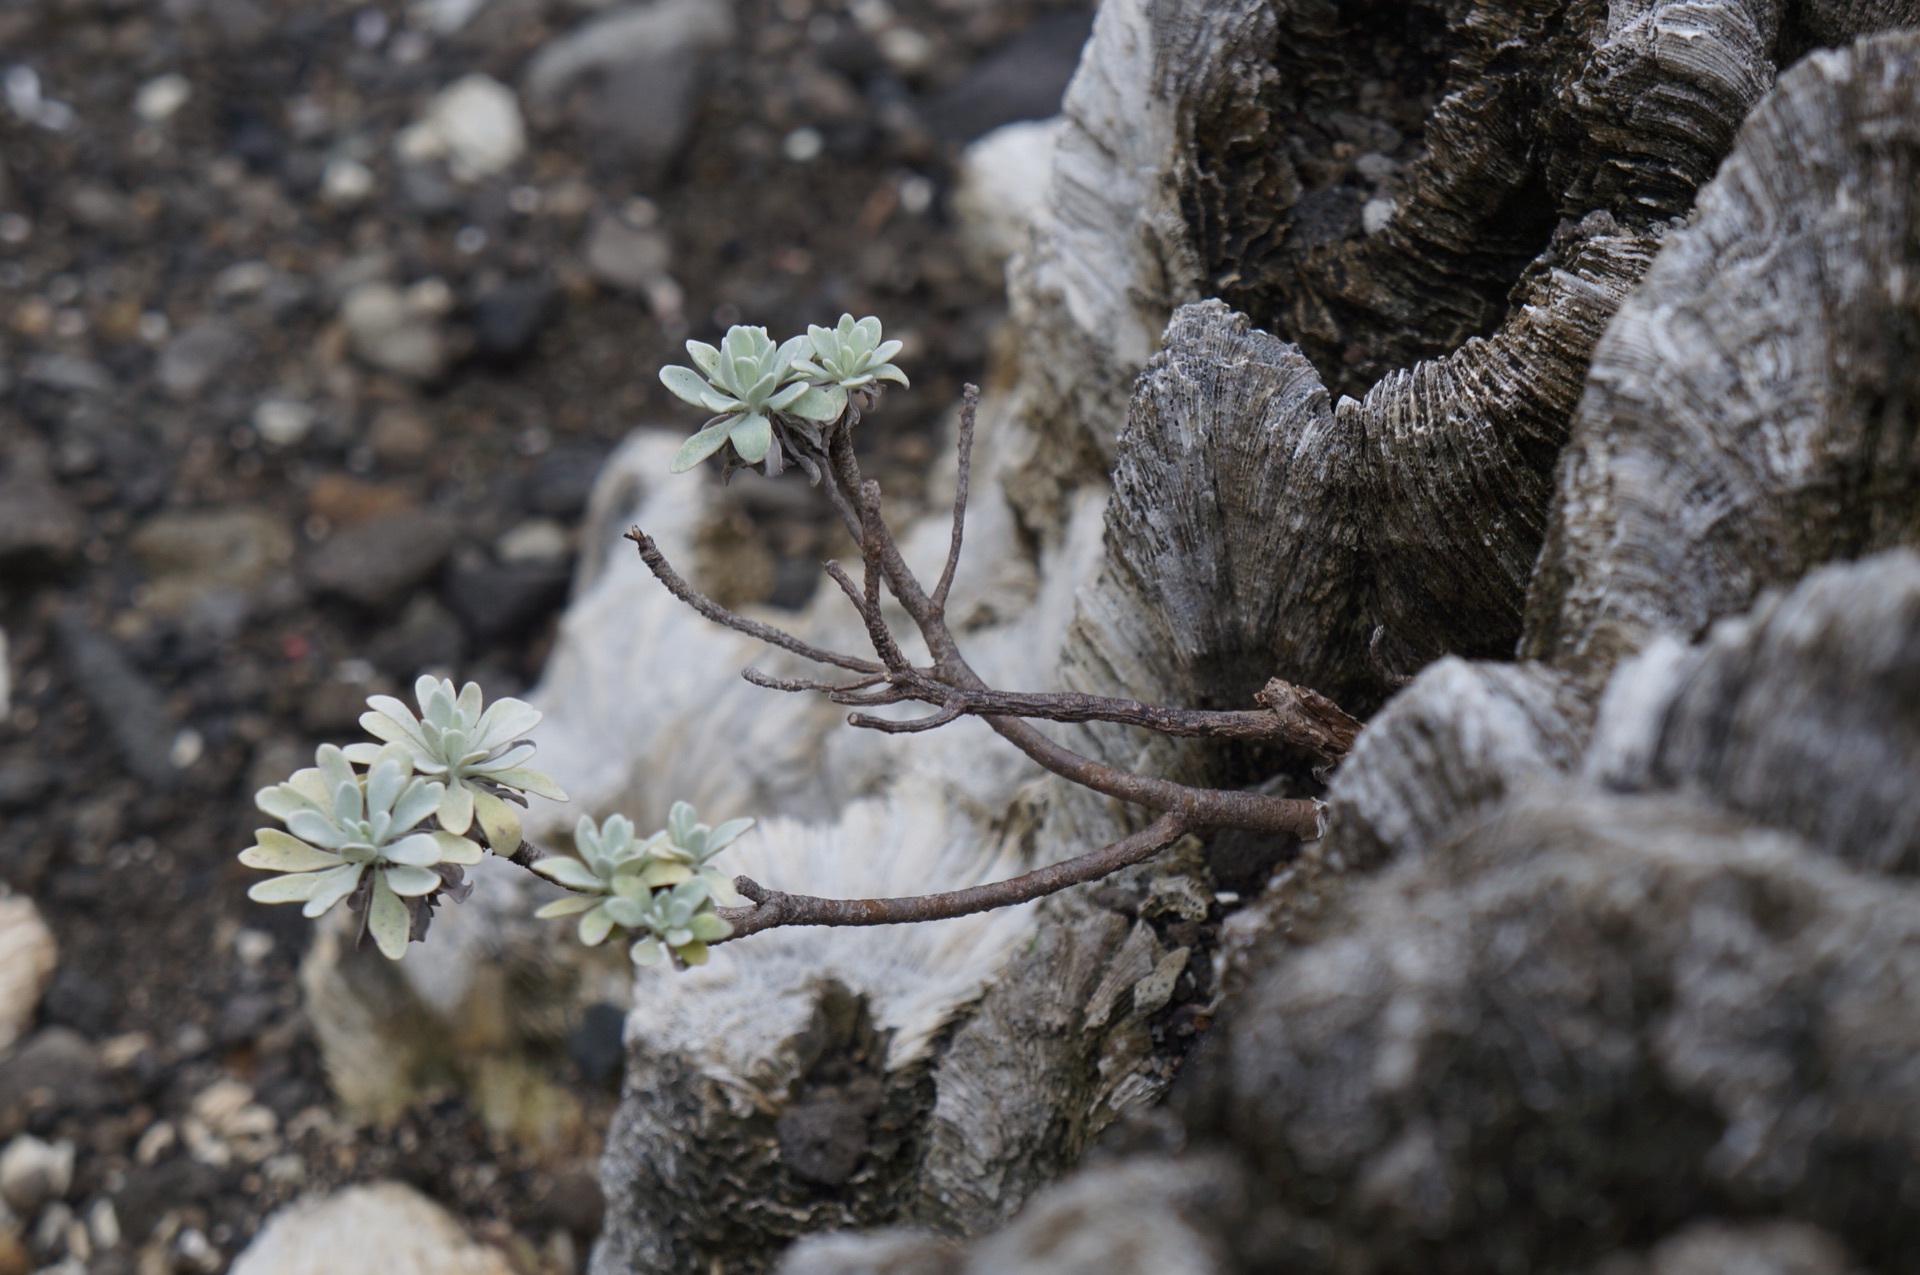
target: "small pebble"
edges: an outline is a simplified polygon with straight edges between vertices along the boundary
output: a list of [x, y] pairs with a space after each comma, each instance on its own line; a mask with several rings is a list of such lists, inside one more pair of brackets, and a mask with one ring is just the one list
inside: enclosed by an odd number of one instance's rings
[[73, 1142], [47, 1143], [27, 1133], [15, 1137], [0, 1153], [0, 1196], [20, 1216], [31, 1216], [45, 1204], [64, 1195], [72, 1182], [75, 1152]]
[[344, 157], [336, 157], [328, 162], [322, 174], [321, 193], [328, 202], [342, 206], [356, 204], [367, 198], [374, 191], [375, 179], [372, 170], [358, 160]]
[[186, 77], [177, 73], [169, 73], [150, 80], [141, 86], [135, 97], [133, 107], [135, 114], [144, 122], [159, 124], [171, 119], [191, 97], [192, 87]]
[[787, 134], [781, 144], [782, 153], [788, 159], [797, 163], [806, 163], [818, 158], [824, 150], [824, 138], [818, 130], [810, 127], [801, 127]]
[[312, 405], [304, 401], [281, 398], [271, 398], [260, 401], [253, 413], [253, 425], [262, 440], [276, 447], [293, 447], [306, 437], [315, 421], [316, 413]]

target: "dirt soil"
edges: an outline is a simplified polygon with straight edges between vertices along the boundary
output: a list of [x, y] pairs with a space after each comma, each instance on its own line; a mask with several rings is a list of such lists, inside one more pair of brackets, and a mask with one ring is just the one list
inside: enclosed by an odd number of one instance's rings
[[[992, 126], [1051, 113], [1090, 20], [1085, 5], [1019, 0], [739, 0], [726, 43], [584, 77], [529, 116], [527, 154], [490, 177], [397, 157], [396, 140], [441, 89], [473, 72], [525, 91], [533, 55], [607, 9], [567, 0], [344, 4], [315, 0], [10, 0], [0, 12], [0, 613], [8, 693], [0, 726], [0, 878], [36, 902], [58, 941], [58, 966], [32, 1026], [0, 1061], [0, 1142], [24, 1131], [79, 1147], [67, 1198], [0, 1226], [0, 1275], [51, 1265], [102, 1272], [223, 1270], [273, 1208], [303, 1193], [388, 1176], [417, 1183], [528, 1272], [574, 1270], [597, 1229], [592, 1145], [546, 1155], [490, 1132], [456, 1095], [421, 1103], [384, 1125], [339, 1110], [302, 1014], [296, 973], [311, 927], [294, 910], [249, 904], [237, 855], [261, 821], [250, 795], [307, 760], [318, 742], [353, 738], [362, 701], [432, 669], [511, 695], [536, 681], [565, 595], [575, 528], [600, 459], [637, 423], [699, 425], [654, 377], [688, 335], [713, 341], [733, 321], [790, 333], [848, 311], [882, 315], [915, 385], [889, 398], [868, 459], [899, 497], [915, 499], [958, 385], [980, 375], [1000, 308], [998, 287], [968, 267], [945, 204], [959, 147]], [[830, 543], [813, 501], [743, 500], [732, 601], [804, 602]], [[578, 1024], [564, 1066], [603, 1122], [618, 1087], [617, 1011]], [[100, 1201], [112, 1201], [120, 1242], [102, 1242]]]

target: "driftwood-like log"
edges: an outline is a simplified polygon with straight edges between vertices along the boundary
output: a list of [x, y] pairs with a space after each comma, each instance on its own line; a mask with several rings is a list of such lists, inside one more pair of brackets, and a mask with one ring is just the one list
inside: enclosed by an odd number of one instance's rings
[[1468, 662], [1450, 656], [1431, 665], [1374, 717], [1330, 785], [1328, 848], [1350, 866], [1365, 867], [1424, 852], [1460, 825], [1496, 808], [1510, 796], [1542, 782], [1553, 782], [1578, 769], [1593, 716], [1591, 703], [1568, 678], [1540, 666]]
[[1586, 769], [1595, 781], [1626, 791], [1686, 790], [1702, 794], [1731, 812], [1800, 833], [1811, 844], [1861, 866], [1908, 875], [1920, 873], [1920, 618], [1920, 554], [1901, 550], [1818, 571], [1789, 593], [1765, 595], [1750, 614], [1719, 622], [1698, 647], [1680, 648], [1670, 641], [1621, 666], [1609, 686]]
[[1288, 1269], [1314, 1261], [1375, 1272], [1592, 1268], [1604, 1254], [1651, 1243], [1699, 1215], [1788, 1217], [1831, 1229], [1869, 1269], [1899, 1269], [1920, 1243], [1920, 1226], [1903, 1195], [1920, 1173], [1920, 982], [1891, 973], [1920, 963], [1920, 890], [1810, 852], [1796, 836], [1748, 829], [1719, 812], [1669, 797], [1615, 797], [1541, 788], [1441, 849], [1405, 863], [1354, 899], [1350, 930], [1275, 963], [1230, 1017], [1220, 1066], [1197, 1079], [1190, 1119], [1213, 1139], [1242, 1148], [1261, 1176], [1258, 1269]]
[[1696, 223], [1676, 235], [1601, 344], [1560, 470], [1551, 531], [1532, 587], [1523, 652], [1601, 681], [1616, 661], [1664, 630], [1691, 640], [1715, 618], [1744, 610], [1764, 586], [1790, 583], [1818, 562], [1920, 541], [1920, 277], [1920, 121], [1912, 86], [1920, 76], [1920, 39], [1899, 34], [1808, 57], [1744, 125], [1738, 148], [1702, 197]]
[[[1296, 444], [1274, 513], [1287, 520], [1285, 630], [1269, 636], [1290, 657], [1272, 671], [1360, 710], [1376, 705], [1401, 676], [1444, 653], [1498, 657], [1512, 650], [1552, 491], [1551, 474], [1595, 342], [1628, 288], [1644, 273], [1661, 233], [1723, 156], [1741, 118], [1770, 83], [1784, 41], [1780, 9], [1762, 1], [1554, 7], [1482, 2], [1469, 15], [1417, 5], [1364, 8], [1234, 1], [1218, 5], [1106, 5], [1066, 106], [1050, 218], [1012, 288], [1028, 351], [1024, 414], [1038, 438], [1007, 482], [1031, 523], [1057, 521], [1060, 490], [1097, 476], [1117, 454], [1115, 388], [1155, 311], [1192, 295], [1217, 295], [1299, 350]], [[1146, 103], [1124, 110], [1119, 96], [1128, 83], [1150, 87]], [[1314, 379], [1330, 388], [1321, 407], [1306, 406]]]
[[[1322, 852], [1393, 859], [1378, 880], [1349, 875], [1298, 914], [1307, 923], [1244, 952], [1250, 989], [1219, 1008], [1216, 1050], [1177, 1103], [1190, 1141], [1241, 1166], [1208, 1204], [1209, 1165], [1152, 1157], [1131, 1162], [1187, 1204], [1162, 1227], [1209, 1237], [1193, 1270], [1361, 1269], [1384, 1275], [1498, 1269], [1830, 1272], [1905, 1269], [1920, 1240], [1909, 1196], [1920, 1177], [1919, 888], [1913, 884], [1920, 560], [1904, 552], [1821, 566], [1913, 537], [1914, 294], [1915, 36], [1901, 33], [1814, 58], [1785, 77], [1668, 256], [1708, 262], [1664, 294], [1665, 258], [1647, 284], [1669, 325], [1638, 336], [1634, 364], [1597, 365], [1532, 606], [1548, 667], [1438, 663], [1370, 723], [1333, 785], [1334, 828]], [[1294, 351], [1248, 358], [1262, 338], [1218, 308], [1185, 310], [1143, 383], [1219, 384], [1256, 426], [1236, 445], [1295, 460], [1272, 440], [1316, 393]], [[1095, 1253], [1103, 1271], [1151, 1270], [1152, 1245], [1090, 1209], [1070, 1221], [1043, 1198], [999, 1237], [941, 1268], [976, 1271], [987, 1253]], [[1765, 269], [1815, 323], [1780, 328], [1772, 345], [1744, 340], [1774, 321], [1757, 282]], [[1765, 185], [1767, 220], [1718, 220], [1729, 194]], [[1773, 18], [1788, 46], [1837, 18], [1832, 8]], [[1124, 669], [1200, 670], [1200, 662], [1125, 647]], [[1637, 35], [1657, 53], [1688, 13], [1673, 5]], [[1060, 1190], [1066, 1200], [1123, 1180], [1111, 1164]], [[1364, 515], [1321, 524], [1341, 546]], [[1169, 438], [1206, 438], [1191, 410]], [[1650, 11], [1615, 5], [1616, 31]], [[1211, 372], [1194, 352], [1212, 343], [1224, 356]]]

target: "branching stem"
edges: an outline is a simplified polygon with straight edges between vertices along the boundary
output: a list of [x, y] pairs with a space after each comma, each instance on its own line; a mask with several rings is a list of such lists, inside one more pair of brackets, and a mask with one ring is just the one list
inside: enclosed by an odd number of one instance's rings
[[790, 894], [767, 888], [745, 876], [735, 878], [735, 888], [752, 902], [752, 906], [716, 909], [733, 927], [729, 941], [780, 926], [870, 926], [946, 919], [1027, 902], [1072, 886], [1097, 880], [1151, 857], [1192, 829], [1185, 816], [1168, 812], [1134, 835], [1095, 851], [1018, 876], [993, 883], [929, 895], [879, 899], [832, 899]]

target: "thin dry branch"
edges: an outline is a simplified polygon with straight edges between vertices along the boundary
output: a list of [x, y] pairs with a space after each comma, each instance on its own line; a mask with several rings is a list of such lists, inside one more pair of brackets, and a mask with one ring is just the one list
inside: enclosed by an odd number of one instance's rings
[[636, 544], [643, 562], [672, 595], [709, 620], [814, 661], [864, 673], [884, 672], [882, 666], [866, 660], [818, 648], [776, 627], [743, 617], [720, 605], [691, 587], [668, 563], [653, 540], [635, 525], [625, 536]]
[[855, 584], [836, 561], [828, 561], [822, 565], [826, 573], [851, 601], [868, 632], [869, 640], [887, 669], [897, 672], [908, 667], [908, 661], [899, 648], [886, 624], [880, 608], [878, 595], [879, 579], [871, 567], [867, 568], [864, 590]]
[[864, 713], [850, 714], [847, 720], [850, 726], [874, 730], [887, 734], [899, 734], [918, 733], [932, 730], [958, 719], [962, 714], [960, 709], [953, 705], [947, 705], [938, 712], [921, 718], [905, 720], [898, 720], [875, 717]]
[[888, 675], [883, 671], [855, 681], [839, 682], [802, 678], [776, 678], [752, 666], [742, 670], [742, 679], [762, 688], [792, 693], [810, 692], [827, 694], [830, 698], [843, 693], [856, 693], [888, 681]]
[[1155, 855], [1194, 827], [1183, 814], [1167, 813], [1136, 834], [1095, 851], [1009, 879], [953, 891], [913, 897], [878, 899], [832, 899], [790, 894], [767, 888], [745, 876], [735, 878], [735, 888], [754, 905], [716, 910], [734, 929], [726, 942], [783, 925], [870, 926], [945, 919], [1027, 902], [1078, 884], [1097, 880]]
[[971, 464], [979, 391], [977, 386], [970, 383], [963, 387], [958, 434], [956, 487], [949, 552], [941, 575], [932, 596], [935, 607], [943, 617], [961, 553], [966, 509], [969, 498]]
[[[1163, 779], [1140, 775], [1084, 756], [1059, 744], [1019, 717], [991, 716], [984, 718], [988, 726], [1044, 768], [1082, 786], [1129, 803], [1186, 815], [1192, 825], [1281, 832], [1311, 840], [1320, 836], [1324, 815], [1322, 804], [1312, 799], [1278, 798], [1250, 792], [1194, 788]], [[942, 681], [963, 690], [990, 691], [965, 660], [941, 613], [904, 561], [891, 532], [878, 516], [877, 486], [862, 477], [847, 431], [832, 435], [823, 485], [854, 513], [864, 561], [879, 565], [888, 586], [920, 630], [935, 660], [935, 670]]]

